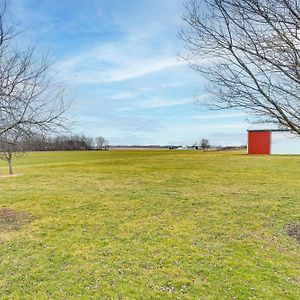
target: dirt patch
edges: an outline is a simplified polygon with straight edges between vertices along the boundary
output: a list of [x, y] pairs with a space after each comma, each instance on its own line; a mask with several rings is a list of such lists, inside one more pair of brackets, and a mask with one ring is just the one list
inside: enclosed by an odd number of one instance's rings
[[0, 175], [0, 179], [3, 178], [9, 178], [21, 176], [24, 174], [3, 174], [5, 175]]
[[287, 226], [287, 232], [289, 236], [297, 240], [300, 245], [300, 225], [299, 223], [297, 224], [291, 224]]
[[4, 208], [0, 209], [0, 232], [7, 232], [11, 231], [18, 230], [24, 225], [33, 221], [34, 217], [30, 214], [26, 212], [20, 211], [15, 210], [7, 208]]

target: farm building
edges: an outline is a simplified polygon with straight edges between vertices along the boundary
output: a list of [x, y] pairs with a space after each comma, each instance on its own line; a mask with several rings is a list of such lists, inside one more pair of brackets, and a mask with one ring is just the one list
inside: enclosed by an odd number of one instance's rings
[[248, 145], [247, 150], [248, 154], [289, 154], [291, 155], [296, 154], [300, 154], [300, 137], [288, 130], [270, 129], [261, 129], [257, 130], [248, 130]]

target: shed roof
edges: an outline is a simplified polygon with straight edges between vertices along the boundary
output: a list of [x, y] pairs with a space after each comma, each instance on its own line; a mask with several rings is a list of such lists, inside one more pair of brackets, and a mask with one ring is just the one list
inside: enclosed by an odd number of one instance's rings
[[292, 132], [292, 130], [286, 129], [249, 129], [246, 131], [251, 132]]

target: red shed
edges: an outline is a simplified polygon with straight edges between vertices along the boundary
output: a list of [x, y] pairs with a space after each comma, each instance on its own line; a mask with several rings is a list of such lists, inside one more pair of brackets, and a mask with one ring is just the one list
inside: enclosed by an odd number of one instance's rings
[[265, 154], [269, 155], [271, 150], [271, 134], [270, 130], [249, 130], [248, 133], [248, 154]]

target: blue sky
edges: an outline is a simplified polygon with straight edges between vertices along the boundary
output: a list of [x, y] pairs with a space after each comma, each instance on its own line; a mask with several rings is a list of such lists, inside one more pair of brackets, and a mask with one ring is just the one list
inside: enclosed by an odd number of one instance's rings
[[211, 96], [206, 92], [204, 80], [181, 60], [179, 55], [183, 48], [183, 43], [178, 38], [178, 33], [182, 24], [181, 17], [184, 11], [183, 0], [88, 0], [9, 0], [7, 18], [22, 30], [22, 34], [19, 38], [19, 43], [25, 45], [35, 44], [40, 53], [48, 52], [55, 62], [53, 67], [59, 79], [64, 82], [67, 88], [67, 98], [72, 100], [72, 105], [67, 115], [77, 122], [73, 129], [74, 133], [92, 136], [104, 136], [113, 144], [172, 144], [189, 145], [202, 138], [208, 138], [213, 145], [237, 145], [246, 143], [246, 130], [248, 125], [242, 112], [226, 111], [220, 112], [210, 111], [195, 103], [195, 93], [202, 102]]

